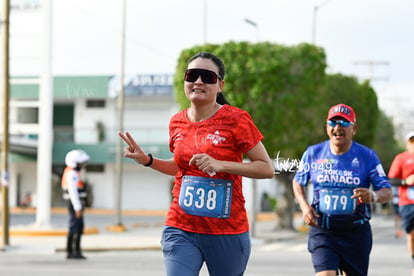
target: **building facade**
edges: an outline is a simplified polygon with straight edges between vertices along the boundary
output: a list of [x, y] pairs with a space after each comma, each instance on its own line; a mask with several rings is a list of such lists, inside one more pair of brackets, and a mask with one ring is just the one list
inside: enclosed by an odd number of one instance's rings
[[[64, 206], [61, 198], [60, 177], [63, 171], [65, 154], [71, 149], [78, 148], [85, 150], [92, 157], [86, 168], [86, 180], [91, 187], [94, 197], [93, 208], [114, 208], [115, 190], [118, 186], [115, 180], [115, 167], [119, 127], [117, 104], [117, 78], [112, 76], [62, 76], [53, 78], [53, 118], [52, 173], [52, 206]], [[39, 103], [39, 89], [38, 78], [13, 78], [11, 86], [10, 117], [10, 185], [9, 190], [10, 206], [18, 206], [29, 194], [32, 199], [31, 205], [36, 206], [36, 194], [37, 164], [36, 160], [37, 152], [38, 125]], [[160, 158], [172, 158], [168, 145], [168, 120], [178, 109], [173, 96], [172, 75], [138, 75], [129, 77], [125, 85], [124, 117], [123, 130], [131, 132], [146, 152], [150, 152]], [[121, 204], [123, 209], [140, 209], [167, 210], [171, 199], [170, 189], [172, 178], [138, 165], [123, 157], [121, 193]]]

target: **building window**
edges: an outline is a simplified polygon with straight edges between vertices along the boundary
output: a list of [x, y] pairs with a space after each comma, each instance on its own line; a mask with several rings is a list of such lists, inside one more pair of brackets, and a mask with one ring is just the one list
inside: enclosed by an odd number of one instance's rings
[[102, 164], [87, 164], [85, 168], [86, 172], [89, 173], [104, 173], [105, 171], [105, 166]]
[[105, 100], [87, 100], [86, 104], [87, 108], [104, 108], [105, 106]]
[[26, 124], [37, 124], [38, 122], [38, 108], [36, 107], [18, 107], [17, 110], [17, 123]]

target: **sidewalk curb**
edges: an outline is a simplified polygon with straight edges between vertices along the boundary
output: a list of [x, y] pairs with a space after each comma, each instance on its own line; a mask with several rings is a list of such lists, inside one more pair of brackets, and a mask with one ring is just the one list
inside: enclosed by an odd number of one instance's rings
[[[43, 229], [34, 227], [34, 226], [30, 228], [30, 225], [29, 227], [25, 226], [26, 227], [18, 228], [10, 228], [9, 231], [9, 235], [17, 237], [30, 236], [38, 237], [39, 236], [66, 236], [67, 234], [67, 229]], [[99, 234], [99, 229], [96, 227], [85, 227], [84, 232], [84, 234], [88, 235], [89, 234]], [[0, 229], [0, 234], [1, 236], [2, 232]]]
[[[169, 210], [122, 210], [122, 214], [125, 215], [148, 216], [162, 216], [166, 217]], [[85, 214], [110, 215], [114, 215], [116, 210], [110, 209], [88, 208], [85, 209]], [[19, 214], [36, 214], [36, 208], [32, 207], [16, 207], [14, 208], [10, 208], [10, 213]], [[51, 209], [51, 213], [56, 214], [67, 214], [67, 208], [63, 207], [55, 207]]]
[[[115, 246], [107, 247], [82, 247], [82, 251], [85, 252], [101, 252], [116, 251], [121, 252], [138, 251], [142, 251], [149, 250], [147, 251], [154, 250], [161, 250], [161, 245], [158, 246], [154, 245], [152, 246], [146, 246], [142, 247], [138, 246], [124, 247], [118, 246], [120, 247]], [[62, 247], [57, 247], [56, 249], [55, 247], [55, 252], [66, 252], [66, 249]]]
[[[35, 225], [25, 225], [21, 227], [10, 227], [9, 232], [9, 236], [31, 236], [35, 237], [42, 236], [67, 236], [67, 229], [63, 228], [50, 229], [48, 228], [43, 229], [38, 227]], [[121, 212], [124, 215], [147, 216], [157, 216], [166, 217], [169, 210], [125, 210]], [[109, 209], [102, 209], [88, 208], [84, 211], [86, 215], [90, 214], [101, 215], [111, 215], [115, 214], [115, 210]], [[36, 208], [30, 207], [17, 207], [10, 209], [10, 213], [19, 214], [36, 214]], [[272, 221], [276, 219], [276, 216], [274, 212], [263, 212], [256, 215], [256, 222], [267, 221]], [[107, 225], [106, 230], [110, 232], [124, 232], [129, 231], [122, 225]], [[94, 226], [89, 227], [85, 227], [84, 232], [85, 235], [94, 234], [100, 234], [99, 228]], [[57, 208], [52, 208], [51, 211], [54, 214], [67, 214], [67, 208]], [[132, 229], [141, 227], [148, 228], [149, 224], [142, 223], [133, 225]], [[2, 232], [0, 228], [0, 236]]]
[[[56, 236], [66, 236], [68, 230], [64, 227], [52, 228], [54, 227], [46, 228], [41, 228], [35, 225], [23, 225], [21, 226], [10, 226], [9, 231], [9, 236], [20, 237]], [[128, 216], [155, 216], [166, 217], [168, 212], [167, 210], [124, 210], [121, 214]], [[87, 208], [85, 211], [85, 215], [91, 214], [96, 215], [114, 215], [116, 210], [108, 209], [103, 209]], [[36, 208], [32, 207], [16, 207], [14, 208], [10, 208], [10, 213], [15, 214], [36, 214]], [[123, 225], [107, 225], [106, 230], [110, 232], [123, 232], [128, 231]], [[88, 227], [85, 227], [84, 232], [85, 235], [96, 234], [100, 234], [99, 228], [95, 226]], [[67, 214], [67, 209], [63, 207], [51, 208], [51, 213], [56, 214]], [[143, 225], [135, 225], [131, 228], [137, 228]], [[2, 230], [0, 228], [0, 235], [2, 234]], [[149, 227], [147, 224], [143, 227]]]

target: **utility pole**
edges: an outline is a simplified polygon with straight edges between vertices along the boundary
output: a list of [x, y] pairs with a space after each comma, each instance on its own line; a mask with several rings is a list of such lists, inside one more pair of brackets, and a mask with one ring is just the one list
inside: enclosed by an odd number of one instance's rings
[[9, 28], [10, 24], [9, 19], [10, 0], [4, 0], [4, 19], [2, 23], [3, 25], [3, 39], [4, 61], [3, 84], [3, 132], [2, 130], [3, 136], [1, 147], [1, 180], [2, 202], [2, 239], [4, 247], [9, 245], [9, 201], [8, 197], [9, 177], [9, 159], [8, 161], [9, 153], [9, 97], [10, 93], [9, 84]]
[[[256, 237], [256, 222], [258, 210], [257, 212], [257, 198], [258, 194], [257, 187], [257, 179], [252, 178], [252, 187], [251, 206], [250, 217], [251, 233], [252, 237]], [[254, 28], [255, 28], [256, 36], [256, 43], [260, 42], [259, 41], [259, 31], [258, 24], [255, 22], [245, 17], [244, 22], [246, 23]]]
[[[125, 229], [122, 223], [122, 203], [122, 190], [123, 168], [122, 151], [123, 145], [122, 141], [119, 137], [118, 139], [116, 151], [116, 157], [115, 172], [116, 176], [115, 183], [115, 207], [116, 221], [114, 226], [107, 229], [117, 231], [124, 231]], [[123, 129], [124, 111], [124, 76], [125, 50], [126, 10], [126, 0], [123, 0], [122, 5], [122, 9], [121, 44], [121, 57], [120, 80], [120, 88], [117, 100], [118, 118], [118, 129], [121, 133], [125, 130]]]
[[207, 44], [207, 0], [204, 0], [203, 3], [203, 44]]
[[380, 66], [384, 67], [384, 66], [388, 68], [390, 64], [388, 61], [370, 60], [366, 60], [368, 61], [354, 61], [353, 64], [355, 65], [359, 65], [368, 66], [369, 70], [369, 74], [367, 79], [370, 81], [379, 80], [383, 81], [387, 81], [389, 79], [388, 74], [388, 69], [387, 71], [387, 75], [383, 76], [374, 76], [374, 67], [378, 67]]
[[44, 29], [43, 36], [43, 67], [40, 80], [39, 107], [39, 124], [37, 158], [37, 188], [36, 192], [37, 198], [36, 207], [36, 226], [44, 228], [50, 227], [51, 217], [51, 206], [52, 156], [53, 134], [53, 85], [52, 62], [52, 53], [53, 49], [52, 45], [53, 13], [53, 0], [43, 0], [43, 23]]
[[259, 28], [257, 23], [247, 18], [246, 19], [245, 17], [244, 22], [248, 24], [254, 28], [255, 28], [256, 43], [257, 42], [259, 42]]
[[317, 13], [319, 10], [321, 8], [327, 4], [327, 3], [331, 1], [332, 0], [326, 0], [320, 4], [316, 6], [314, 6], [313, 14], [312, 31], [312, 44], [314, 44], [314, 46], [316, 42], [316, 38], [317, 20]]

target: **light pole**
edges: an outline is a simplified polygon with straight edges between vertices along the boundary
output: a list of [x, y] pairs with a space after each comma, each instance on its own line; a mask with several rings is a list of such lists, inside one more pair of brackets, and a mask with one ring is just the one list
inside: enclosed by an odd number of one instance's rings
[[52, 68], [53, 38], [53, 0], [43, 1], [44, 19], [44, 39], [43, 56], [44, 60], [42, 74], [40, 79], [39, 98], [39, 124], [37, 155], [37, 182], [36, 193], [37, 197], [36, 220], [37, 227], [50, 227], [51, 217], [51, 205], [52, 155], [53, 135], [53, 72]]
[[4, 2], [4, 16], [2, 24], [3, 38], [4, 63], [3, 76], [3, 121], [2, 132], [1, 155], [1, 176], [0, 174], [1, 180], [2, 208], [2, 239], [4, 247], [9, 245], [9, 205], [8, 201], [9, 189], [9, 148], [9, 100], [10, 96], [9, 75], [10, 74], [9, 69], [9, 22], [10, 0], [5, 0]]
[[206, 44], [207, 42], [207, 0], [204, 0], [203, 5], [203, 44]]
[[[115, 171], [116, 176], [115, 177], [115, 217], [116, 221], [114, 226], [109, 226], [107, 229], [117, 231], [115, 232], [125, 231], [125, 227], [122, 223], [122, 192], [123, 170], [123, 166], [122, 153], [123, 145], [121, 139], [118, 138], [116, 150]], [[117, 100], [117, 104], [118, 114], [117, 113], [118, 130], [123, 133], [124, 129], [124, 84], [125, 50], [126, 23], [126, 10], [127, 0], [123, 0], [122, 4], [122, 8], [121, 45], [121, 57], [120, 80], [120, 88]]]
[[333, 0], [325, 0], [325, 1], [320, 4], [321, 5], [314, 6], [313, 15], [312, 32], [312, 44], [315, 44], [316, 39], [316, 35], [317, 19], [317, 14], [318, 10], [324, 6], [329, 2]]
[[[257, 206], [256, 208], [257, 196], [258, 192], [257, 191], [257, 181], [256, 179], [252, 179], [252, 183], [251, 210], [251, 217], [250, 222], [251, 220], [251, 235], [254, 237], [256, 234], [256, 226]], [[256, 42], [259, 42], [259, 35], [258, 24], [255, 22], [249, 19], [245, 18], [244, 21], [245, 22], [255, 28], [256, 32]]]
[[244, 21], [248, 24], [255, 28], [256, 32], [256, 42], [259, 42], [259, 31], [258, 24], [255, 22], [249, 19], [245, 18]]

